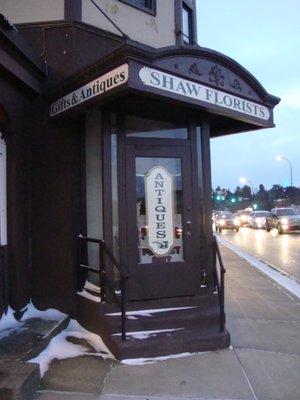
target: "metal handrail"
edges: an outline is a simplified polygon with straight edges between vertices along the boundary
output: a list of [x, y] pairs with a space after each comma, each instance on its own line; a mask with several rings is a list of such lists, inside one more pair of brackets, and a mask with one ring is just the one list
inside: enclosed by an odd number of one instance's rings
[[102, 302], [104, 299], [104, 289], [109, 289], [112, 293], [114, 297], [118, 300], [115, 292], [112, 287], [108, 284], [108, 280], [104, 266], [104, 252], [112, 263], [117, 269], [120, 275], [121, 281], [121, 299], [120, 303], [121, 315], [121, 335], [122, 341], [126, 341], [126, 281], [128, 278], [128, 274], [124, 270], [119, 262], [115, 258], [112, 253], [103, 240], [91, 238], [79, 235], [78, 240], [85, 243], [94, 243], [98, 244], [99, 248], [99, 269], [86, 265], [82, 261], [82, 252], [80, 252], [80, 256], [79, 267], [90, 272], [97, 273], [99, 274], [100, 286], [102, 290], [100, 290], [100, 298]]
[[[226, 270], [224, 266], [220, 251], [217, 240], [216, 236], [213, 237], [214, 247], [214, 270], [215, 286], [216, 286], [219, 298], [220, 308], [220, 332], [223, 332], [225, 328], [225, 301], [224, 297], [225, 293], [225, 276]], [[220, 279], [217, 272], [217, 261], [218, 261], [220, 268]]]

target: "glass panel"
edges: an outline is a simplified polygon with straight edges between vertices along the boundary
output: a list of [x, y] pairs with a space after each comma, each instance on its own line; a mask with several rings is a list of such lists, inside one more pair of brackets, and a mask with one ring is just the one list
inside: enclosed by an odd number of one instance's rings
[[[101, 129], [102, 123], [101, 111], [90, 111], [86, 117], [85, 148], [86, 170], [86, 203], [87, 225], [87, 236], [94, 238], [103, 238], [103, 228], [102, 223], [103, 219], [102, 210], [102, 140], [102, 133]], [[88, 259], [87, 261], [89, 265], [98, 268], [99, 266], [99, 252], [98, 245], [89, 242], [88, 247]], [[98, 284], [98, 276], [93, 273], [88, 273], [88, 280], [95, 284]]]
[[119, 226], [118, 203], [118, 181], [117, 158], [117, 137], [116, 133], [112, 133], [111, 138], [111, 164], [112, 194], [112, 217], [113, 249], [113, 253], [116, 259], [119, 260]]
[[201, 144], [202, 138], [201, 127], [199, 126], [198, 125], [196, 133], [197, 151], [197, 161], [198, 183], [198, 187], [201, 194], [202, 192], [203, 183], [202, 170], [203, 166], [202, 165], [202, 142]]
[[188, 7], [184, 6], [183, 7], [182, 14], [182, 18], [183, 36], [183, 41], [188, 44], [192, 43], [191, 42], [191, 11]]
[[[117, 128], [116, 115], [112, 113], [111, 118], [111, 185], [112, 207], [112, 230], [113, 242], [112, 246], [113, 254], [117, 261], [119, 261], [119, 208], [118, 185], [118, 149], [117, 132]], [[118, 292], [120, 283], [120, 278], [119, 273], [116, 267], [114, 267], [114, 276], [115, 288]]]
[[138, 235], [139, 263], [143, 264], [148, 263], [171, 262], [184, 261], [182, 230], [183, 197], [182, 186], [182, 170], [180, 158], [166, 158], [136, 157], [136, 198]]
[[132, 116], [127, 116], [126, 121], [126, 136], [129, 137], [152, 138], [157, 138], [180, 139], [188, 139], [188, 132], [186, 127], [180, 127], [174, 123], [170, 122], [158, 121]]

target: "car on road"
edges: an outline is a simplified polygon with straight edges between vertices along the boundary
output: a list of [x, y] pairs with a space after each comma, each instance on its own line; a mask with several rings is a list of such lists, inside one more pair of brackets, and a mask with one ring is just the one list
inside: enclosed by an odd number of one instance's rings
[[280, 234], [291, 231], [300, 230], [300, 213], [292, 208], [285, 207], [287, 208], [276, 208], [272, 209], [270, 214], [266, 221], [266, 230], [269, 231], [273, 228], [276, 228]]
[[218, 215], [219, 214], [223, 212], [221, 211], [213, 211], [212, 216], [212, 220], [214, 224], [216, 220], [216, 219]]
[[258, 229], [265, 229], [266, 227], [266, 220], [270, 213], [269, 211], [255, 211], [251, 213], [250, 218], [249, 225], [251, 228]]
[[240, 210], [234, 215], [239, 219], [241, 227], [242, 226], [245, 226], [249, 224], [251, 212], [250, 210]]
[[220, 213], [216, 216], [215, 223], [215, 227], [216, 231], [221, 233], [223, 229], [235, 230], [237, 233], [239, 230], [239, 222], [238, 218], [234, 217], [234, 216], [231, 212], [225, 211], [221, 213]]

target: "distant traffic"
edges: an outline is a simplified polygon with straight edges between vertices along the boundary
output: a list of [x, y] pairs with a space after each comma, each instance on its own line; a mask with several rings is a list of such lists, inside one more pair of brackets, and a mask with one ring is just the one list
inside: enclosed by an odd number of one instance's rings
[[279, 208], [274, 208], [270, 211], [264, 210], [255, 211], [251, 209], [240, 210], [233, 214], [229, 211], [214, 211], [212, 218], [215, 231], [220, 233], [224, 230], [231, 230], [237, 232], [239, 231], [240, 227], [245, 226], [255, 229], [265, 229], [269, 232], [273, 229], [277, 229], [278, 233], [282, 234], [294, 231], [300, 231], [300, 211], [297, 210], [291, 207], [277, 207]]

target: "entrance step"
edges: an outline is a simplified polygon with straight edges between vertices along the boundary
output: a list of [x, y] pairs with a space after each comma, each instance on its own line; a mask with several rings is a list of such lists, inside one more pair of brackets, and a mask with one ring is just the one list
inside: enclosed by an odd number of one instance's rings
[[[130, 303], [128, 307], [126, 322], [127, 340], [121, 342], [120, 312], [114, 312], [106, 313], [105, 316], [111, 332], [113, 340], [117, 342], [120, 352], [120, 359], [143, 358], [150, 358], [188, 352], [189, 353], [220, 349], [229, 346], [229, 336], [227, 332], [219, 333], [219, 300], [217, 295], [192, 297], [165, 299], [149, 303], [149, 301]], [[149, 308], [149, 305], [156, 306], [155, 308]]]
[[[176, 307], [169, 307], [155, 308], [151, 309], [147, 308], [132, 309], [126, 312], [126, 331], [136, 331], [153, 330], [168, 329], [170, 326], [172, 329], [184, 327], [197, 327], [201, 330], [205, 326], [213, 326], [218, 324], [219, 320], [219, 306], [217, 300], [214, 302], [210, 302], [204, 305], [202, 302], [201, 306], [195, 304]], [[114, 312], [104, 313], [112, 335], [121, 331], [121, 313], [117, 311]]]
[[118, 343], [120, 347], [120, 360], [139, 358], [154, 358], [185, 353], [195, 353], [221, 349], [228, 347], [230, 343], [230, 339], [227, 331], [220, 333], [218, 329], [213, 328], [207, 329], [203, 329], [182, 327], [172, 330], [172, 328], [159, 331], [128, 332], [127, 340], [123, 343], [118, 335]]
[[117, 304], [93, 302], [86, 298], [78, 296], [79, 321], [85, 326], [96, 333], [100, 334], [105, 344], [118, 359], [139, 358], [150, 358], [188, 352], [197, 352], [220, 349], [229, 346], [230, 340], [228, 332], [219, 332], [220, 314], [218, 295], [214, 294], [209, 296], [197, 296], [134, 302], [127, 302], [126, 307], [126, 341], [121, 341], [121, 314]]

